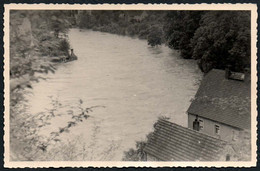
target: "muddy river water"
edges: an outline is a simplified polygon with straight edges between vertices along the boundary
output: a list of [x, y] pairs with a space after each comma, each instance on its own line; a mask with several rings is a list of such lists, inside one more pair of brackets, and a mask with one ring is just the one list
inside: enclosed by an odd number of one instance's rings
[[[95, 108], [89, 113], [90, 117], [70, 129], [70, 132], [64, 133], [61, 138], [63, 142], [71, 142], [76, 141], [75, 145], [78, 150], [84, 153], [79, 160], [94, 160], [98, 161], [111, 160], [121, 160], [123, 156], [123, 152], [135, 147], [135, 141], [145, 140], [146, 135], [153, 130], [153, 125], [160, 116], [169, 117], [171, 121], [183, 126], [187, 126], [187, 116], [186, 112], [198, 88], [198, 84], [202, 75], [197, 66], [195, 61], [182, 59], [177, 52], [165, 46], [161, 46], [153, 48], [149, 47], [146, 40], [140, 40], [135, 38], [85, 30], [73, 29], [69, 31], [69, 41], [79, 60], [59, 65], [55, 74], [47, 74], [47, 79], [33, 85], [33, 93], [29, 98], [29, 109], [32, 114], [37, 113], [54, 108], [53, 101], [58, 103], [64, 107], [57, 109], [57, 113], [75, 108], [80, 105], [78, 101], [82, 102], [81, 106], [85, 108], [93, 106], [101, 106]], [[70, 118], [69, 114], [55, 117], [49, 126], [43, 127], [41, 133], [47, 135], [65, 125], [66, 125]]]

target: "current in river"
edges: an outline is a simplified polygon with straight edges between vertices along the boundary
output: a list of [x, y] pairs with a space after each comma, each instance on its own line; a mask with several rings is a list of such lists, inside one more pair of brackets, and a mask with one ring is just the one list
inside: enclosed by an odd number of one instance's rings
[[[59, 64], [55, 73], [46, 75], [47, 79], [33, 85], [33, 95], [28, 96], [29, 112], [34, 114], [48, 110], [55, 110], [56, 113], [60, 113], [70, 111], [80, 106], [84, 108], [95, 106], [89, 114], [91, 116], [70, 129], [70, 132], [64, 133], [61, 138], [63, 142], [68, 142], [75, 146], [74, 151], [84, 152], [79, 157], [71, 158], [75, 160], [98, 161], [121, 161], [125, 151], [135, 147], [136, 141], [145, 140], [147, 134], [153, 130], [153, 125], [159, 117], [168, 117], [173, 122], [183, 126], [187, 127], [187, 116], [186, 112], [198, 88], [202, 74], [197, 66], [196, 61], [182, 59], [177, 52], [163, 45], [156, 47], [149, 47], [146, 40], [87, 30], [71, 29], [68, 34], [71, 46], [78, 57], [78, 60], [66, 63]], [[67, 124], [71, 117], [68, 115], [59, 115], [51, 121], [51, 125], [42, 128], [41, 134], [49, 135], [52, 132]], [[59, 158], [57, 153], [57, 160], [65, 160], [61, 157]], [[55, 106], [53, 102], [60, 104]]]

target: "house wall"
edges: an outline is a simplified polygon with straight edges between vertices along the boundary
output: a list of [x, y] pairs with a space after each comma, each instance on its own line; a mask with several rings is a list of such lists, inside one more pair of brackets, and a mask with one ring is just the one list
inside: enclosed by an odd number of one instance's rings
[[223, 152], [218, 155], [220, 155], [219, 157], [219, 161], [227, 161], [227, 155], [231, 156], [230, 157], [229, 159], [231, 159], [228, 161], [238, 161], [238, 156], [237, 154], [232, 147], [233, 146], [229, 144], [225, 146]]
[[[199, 131], [206, 134], [207, 134], [214, 137], [219, 138], [221, 139], [229, 142], [235, 139], [238, 135], [239, 134], [239, 130], [236, 128], [223, 124], [207, 119], [203, 118], [198, 116], [199, 121], [201, 119], [202, 119], [204, 124], [203, 129]], [[192, 114], [188, 114], [188, 127], [192, 129], [193, 129], [193, 122], [196, 118], [196, 116]], [[215, 132], [215, 125], [219, 125], [220, 131], [218, 136]]]

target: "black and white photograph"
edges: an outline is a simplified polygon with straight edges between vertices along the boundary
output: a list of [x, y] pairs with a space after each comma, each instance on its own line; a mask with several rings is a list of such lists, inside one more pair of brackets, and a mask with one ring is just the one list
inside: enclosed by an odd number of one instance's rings
[[178, 162], [202, 166], [256, 166], [256, 79], [256, 6], [249, 4], [229, 4], [227, 8], [209, 4], [201, 8], [183, 5], [178, 7], [164, 5], [165, 9], [157, 5], [130, 6], [124, 5], [105, 6], [43, 5], [13, 5], [5, 5], [5, 76], [5, 163], [8, 167], [63, 166], [62, 162], [69, 166], [97, 166], [96, 162], [103, 166], [127, 166], [132, 162], [134, 167], [139, 164], [146, 166], [164, 166], [163, 161], [168, 166], [179, 166]]

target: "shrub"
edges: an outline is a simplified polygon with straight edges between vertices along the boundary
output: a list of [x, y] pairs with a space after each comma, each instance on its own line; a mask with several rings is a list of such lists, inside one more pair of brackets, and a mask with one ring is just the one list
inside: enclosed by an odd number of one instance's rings
[[63, 40], [60, 40], [59, 45], [59, 49], [58, 49], [60, 52], [65, 54], [66, 55], [70, 54], [69, 53], [70, 46], [69, 42], [65, 39], [61, 39]]
[[151, 45], [153, 48], [153, 46], [157, 46], [162, 44], [162, 41], [163, 33], [161, 28], [157, 26], [153, 26], [150, 30], [150, 32], [148, 36], [148, 45]]

